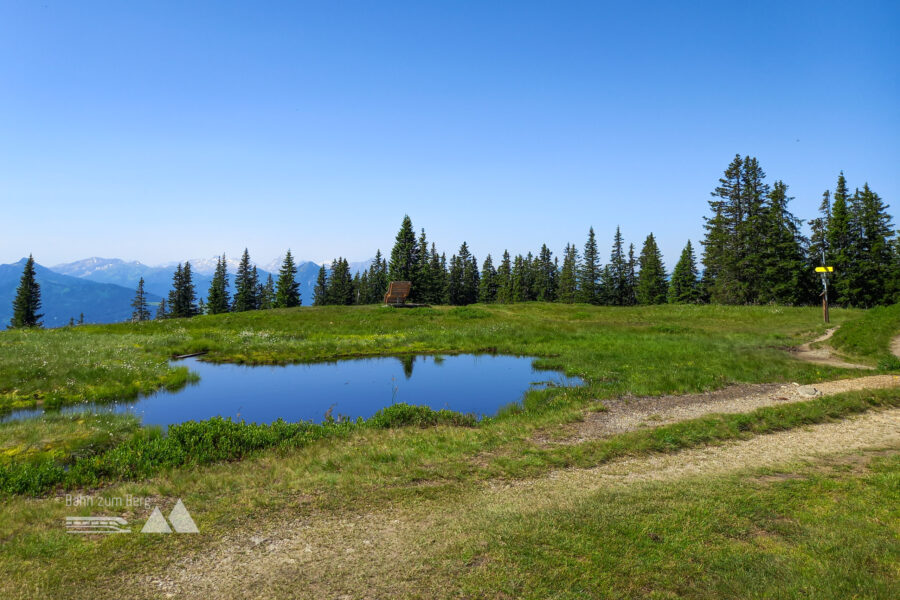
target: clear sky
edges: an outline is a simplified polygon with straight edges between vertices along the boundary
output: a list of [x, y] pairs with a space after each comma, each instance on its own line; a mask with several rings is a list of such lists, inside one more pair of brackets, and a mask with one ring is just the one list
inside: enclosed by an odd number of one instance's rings
[[564, 1], [168, 2], [0, 1], [0, 264], [31, 253], [45, 266], [92, 256], [119, 257], [151, 264], [243, 250], [263, 264], [290, 247], [299, 258], [321, 261], [341, 254], [357, 261], [389, 249], [404, 213], [449, 255], [466, 239], [476, 255], [527, 252], [546, 242], [556, 254], [570, 241], [582, 246], [592, 224], [606, 257], [616, 225], [637, 246], [654, 231], [671, 269], [686, 239], [699, 239], [710, 193], [734, 153], [756, 155], [770, 178], [788, 182], [796, 215], [809, 219], [843, 168], [852, 188], [867, 182], [896, 210], [900, 200], [900, 2], [568, 2]]

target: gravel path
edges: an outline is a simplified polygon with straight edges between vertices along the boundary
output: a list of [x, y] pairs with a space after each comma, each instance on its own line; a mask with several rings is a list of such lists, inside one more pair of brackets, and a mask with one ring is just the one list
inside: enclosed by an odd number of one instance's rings
[[772, 384], [738, 385], [707, 393], [650, 397], [626, 397], [603, 402], [608, 410], [587, 413], [584, 420], [564, 428], [562, 434], [552, 439], [546, 435], [536, 436], [536, 441], [547, 444], [573, 444], [647, 427], [657, 426], [695, 418], [714, 413], [743, 413], [767, 406], [808, 400], [815, 396], [836, 394], [856, 390], [900, 387], [900, 375], [878, 375], [819, 383], [807, 386]]
[[874, 369], [874, 367], [848, 362], [834, 356], [832, 349], [827, 346], [812, 348], [812, 344], [823, 342], [831, 338], [837, 329], [837, 327], [827, 330], [825, 334], [811, 341], [791, 350], [791, 352], [794, 357], [807, 362], [840, 368], [859, 369]]
[[875, 411], [843, 421], [755, 437], [751, 439], [670, 454], [619, 460], [594, 468], [557, 471], [537, 479], [512, 482], [491, 482], [449, 507], [424, 506], [420, 509], [393, 509], [339, 517], [323, 515], [268, 526], [268, 530], [230, 535], [206, 552], [188, 556], [163, 573], [137, 580], [138, 593], [152, 597], [205, 598], [266, 598], [280, 596], [301, 598], [442, 597], [452, 594], [452, 583], [435, 576], [430, 560], [446, 554], [452, 542], [498, 516], [566, 507], [605, 487], [771, 467], [790, 467], [799, 463], [874, 450], [900, 451], [900, 408], [888, 411]]

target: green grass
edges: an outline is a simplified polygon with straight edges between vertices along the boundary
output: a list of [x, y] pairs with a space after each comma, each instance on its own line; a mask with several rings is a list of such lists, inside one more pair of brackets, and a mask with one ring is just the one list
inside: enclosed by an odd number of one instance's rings
[[[586, 378], [595, 397], [609, 397], [623, 393], [648, 394], [700, 391], [738, 382], [802, 380], [807, 382], [832, 376], [840, 371], [793, 361], [782, 348], [799, 343], [824, 330], [813, 308], [696, 306], [661, 306], [626, 308], [531, 303], [516, 305], [483, 305], [399, 310], [370, 306], [283, 309], [165, 321], [31, 331], [0, 331], [0, 411], [25, 406], [127, 398], [162, 387], [178, 388], [191, 378], [186, 369], [168, 366], [170, 356], [208, 350], [207, 360], [259, 364], [279, 364], [357, 356], [411, 353], [497, 352], [540, 357], [536, 366], [559, 369]], [[859, 315], [861, 311], [834, 310], [836, 324]]]
[[709, 477], [671, 484], [651, 484], [601, 491], [565, 507], [491, 514], [472, 529], [478, 532], [453, 548], [449, 554], [462, 556], [475, 567], [464, 571], [459, 584], [461, 596], [505, 598], [807, 598], [826, 599], [899, 597], [897, 566], [900, 561], [900, 542], [897, 535], [900, 500], [900, 454], [874, 460], [868, 468], [849, 470], [840, 463], [800, 469], [783, 479], [751, 476]]
[[881, 368], [890, 369], [900, 369], [900, 361], [891, 355], [890, 348], [891, 340], [900, 334], [900, 303], [885, 307], [879, 307], [868, 310], [863, 315], [844, 324], [835, 334], [830, 341], [835, 348], [847, 354], [867, 359], [873, 363], [877, 362]]

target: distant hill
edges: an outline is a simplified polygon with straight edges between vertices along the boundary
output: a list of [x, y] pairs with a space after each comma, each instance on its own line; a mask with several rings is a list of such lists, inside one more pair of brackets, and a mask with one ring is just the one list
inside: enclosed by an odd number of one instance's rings
[[[93, 257], [77, 261], [53, 266], [51, 270], [57, 273], [99, 283], [109, 283], [125, 287], [133, 291], [142, 276], [145, 281], [145, 290], [160, 297], [167, 297], [172, 283], [172, 278], [177, 262], [160, 266], [149, 266], [136, 261], [127, 261], [116, 258]], [[320, 266], [312, 261], [302, 261], [297, 263], [298, 272], [296, 278], [300, 286], [301, 299], [304, 305], [312, 304], [314, 288]], [[205, 298], [214, 272], [216, 258], [190, 260], [195, 287], [199, 298]], [[270, 272], [277, 282], [277, 275], [282, 259], [279, 258], [266, 265], [266, 269], [257, 266], [260, 278], [264, 282]], [[239, 260], [228, 258], [229, 292], [234, 294], [233, 281]], [[360, 271], [368, 267], [372, 260], [351, 263], [351, 272]]]
[[[37, 281], [41, 288], [43, 322], [45, 327], [59, 327], [67, 324], [71, 318], [78, 319], [80, 313], [84, 313], [85, 321], [89, 323], [108, 323], [129, 320], [132, 312], [130, 304], [134, 296], [134, 289], [110, 283], [102, 283], [82, 278], [61, 274], [37, 264], [35, 268]], [[7, 327], [12, 316], [12, 305], [26, 260], [24, 258], [16, 263], [0, 265], [0, 327]], [[159, 294], [148, 293], [148, 303], [157, 304], [161, 298]]]

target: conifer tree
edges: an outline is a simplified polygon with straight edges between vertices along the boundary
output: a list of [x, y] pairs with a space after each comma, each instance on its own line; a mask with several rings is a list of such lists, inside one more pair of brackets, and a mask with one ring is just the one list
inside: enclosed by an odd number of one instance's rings
[[150, 319], [150, 314], [147, 302], [144, 286], [144, 279], [141, 277], [138, 284], [135, 296], [130, 306], [133, 308], [132, 319], [133, 322], [142, 322]]
[[558, 272], [556, 264], [553, 259], [552, 254], [546, 244], [543, 244], [536, 261], [535, 279], [534, 288], [535, 299], [542, 302], [551, 302], [556, 300], [558, 283]]
[[751, 301], [796, 304], [806, 301], [809, 295], [811, 281], [808, 275], [807, 262], [803, 248], [805, 241], [799, 230], [800, 221], [791, 214], [787, 207], [791, 198], [787, 196], [787, 185], [780, 181], [776, 181], [769, 195], [763, 213], [763, 226], [760, 234], [760, 248], [756, 262], [758, 271], [756, 280], [760, 282], [759, 288], [750, 299]]
[[713, 198], [709, 203], [713, 216], [705, 219], [706, 236], [702, 243], [704, 247], [703, 261], [704, 267], [703, 282], [704, 292], [713, 302], [734, 303], [741, 301], [742, 293], [739, 280], [739, 260], [737, 254], [737, 223], [744, 217], [741, 209], [743, 195], [741, 174], [743, 170], [743, 159], [738, 153], [726, 169], [723, 177], [719, 179], [719, 186], [710, 194]]
[[846, 275], [848, 299], [852, 305], [867, 308], [883, 303], [888, 303], [892, 295], [893, 283], [890, 279], [892, 275], [891, 263], [892, 255], [891, 243], [894, 234], [891, 217], [887, 212], [887, 206], [875, 192], [866, 183], [861, 191], [856, 191], [852, 205], [850, 252], [851, 269]]
[[450, 304], [457, 305], [465, 305], [477, 302], [479, 289], [479, 275], [477, 261], [471, 254], [466, 242], [462, 242], [458, 254], [451, 256], [448, 284], [448, 299]]
[[313, 292], [313, 306], [323, 306], [328, 303], [327, 292], [328, 285], [326, 268], [324, 264], [320, 266], [316, 283]]
[[266, 283], [259, 286], [258, 299], [258, 308], [264, 310], [273, 308], [276, 296], [274, 280], [271, 274], [268, 274]]
[[851, 200], [843, 171], [840, 171], [831, 209], [831, 215], [826, 234], [826, 241], [829, 252], [827, 258], [831, 261], [834, 271], [832, 278], [832, 287], [835, 293], [834, 300], [836, 304], [847, 305], [851, 304], [848, 276], [853, 267], [851, 242], [852, 234], [851, 212], [849, 204]]
[[389, 281], [410, 281], [414, 291], [417, 286], [418, 247], [411, 220], [408, 215], [405, 214], [391, 254], [389, 269]]
[[662, 304], [667, 301], [668, 286], [662, 254], [658, 247], [652, 232], [646, 239], [638, 259], [639, 271], [636, 284], [636, 299], [638, 303], [643, 305]]
[[235, 282], [235, 291], [232, 308], [233, 312], [241, 312], [258, 309], [258, 272], [255, 274], [255, 267], [251, 266], [249, 254], [248, 250], [245, 248], [236, 273]]
[[819, 209], [820, 216], [814, 219], [808, 221], [811, 231], [809, 251], [810, 262], [811, 266], [820, 266], [831, 265], [828, 261], [830, 257], [830, 253], [827, 242], [827, 234], [831, 217], [831, 195], [830, 190], [825, 190]]
[[69, 327], [73, 327], [75, 326], [75, 322], [74, 317], [70, 317], [70, 319], [68, 325]]
[[624, 251], [624, 241], [619, 227], [617, 226], [616, 233], [614, 237], [609, 266], [609, 274], [607, 283], [608, 287], [609, 303], [618, 306], [622, 306], [627, 305], [630, 301], [630, 296], [628, 288], [628, 267], [626, 257]]
[[504, 304], [512, 303], [513, 299], [512, 269], [509, 252], [505, 249], [501, 263], [497, 270], [497, 302]]
[[207, 295], [207, 309], [209, 314], [221, 314], [229, 311], [230, 307], [230, 299], [228, 289], [228, 285], [227, 264], [225, 254], [217, 258], [217, 265]]
[[497, 281], [497, 272], [493, 265], [491, 254], [488, 254], [483, 264], [481, 274], [478, 301], [482, 303], [492, 303], [496, 301], [498, 288]]
[[689, 239], [673, 272], [668, 291], [668, 302], [673, 303], [699, 303], [701, 298], [699, 275], [694, 252]]
[[567, 244], [564, 255], [562, 268], [559, 275], [558, 296], [559, 301], [565, 303], [574, 303], [578, 297], [577, 278], [576, 270], [578, 261], [577, 250], [574, 244]]
[[[169, 315], [167, 310], [165, 298], [162, 298], [158, 306], [155, 318], [157, 320], [163, 320], [169, 318]], [[83, 312], [82, 317], [80, 324], [83, 322]]]
[[428, 294], [425, 301], [431, 304], [439, 304], [444, 303], [447, 285], [448, 274], [447, 274], [445, 261], [442, 256], [437, 253], [436, 247], [433, 242], [431, 246], [429, 265], [429, 278]]
[[376, 253], [375, 257], [369, 271], [369, 303], [381, 303], [387, 291], [388, 281], [388, 266], [379, 249]]
[[328, 304], [339, 305], [349, 305], [354, 304], [354, 295], [353, 280], [350, 274], [349, 264], [347, 260], [341, 256], [333, 260], [331, 267], [331, 275], [328, 280], [326, 290], [326, 298]]
[[40, 284], [36, 281], [35, 262], [30, 254], [24, 266], [13, 304], [13, 314], [9, 328], [40, 327], [43, 315], [38, 313], [41, 306], [41, 297]]
[[183, 266], [179, 263], [173, 276], [173, 287], [169, 294], [168, 306], [169, 312], [169, 316], [175, 318], [187, 318], [192, 317], [198, 314], [198, 309], [196, 303], [196, 293], [193, 283], [190, 263], [186, 262]]
[[523, 302], [528, 300], [528, 286], [526, 270], [526, 263], [523, 256], [520, 254], [514, 258], [513, 263], [511, 276], [512, 282], [512, 302]]
[[79, 318], [77, 322], [77, 325], [83, 325], [85, 322], [84, 314], [82, 311], [79, 316]]
[[433, 286], [431, 266], [431, 256], [424, 228], [421, 228], [420, 235], [417, 243], [416, 252], [416, 258], [417, 262], [414, 269], [414, 274], [415, 285], [411, 291], [410, 298], [416, 302], [428, 302], [433, 293]]
[[198, 310], [197, 314], [199, 315], [203, 315], [207, 314], [207, 307], [205, 302], [203, 298], [201, 297], [198, 301]]
[[358, 273], [354, 280], [355, 291], [356, 304], [367, 304], [370, 296], [368, 282], [368, 270], [366, 269], [360, 274]]
[[589, 229], [588, 241], [586, 242], [581, 264], [578, 268], [578, 301], [583, 303], [600, 304], [599, 289], [598, 289], [600, 278], [600, 261], [596, 239], [593, 227]]
[[301, 305], [301, 298], [299, 290], [299, 284], [296, 280], [297, 268], [294, 262], [290, 249], [288, 249], [279, 272], [277, 286], [277, 290], [275, 294], [274, 306], [278, 308], [289, 308]]
[[636, 285], [637, 287], [637, 265], [635, 257], [634, 244], [630, 242], [626, 270], [625, 299], [626, 305], [633, 305], [637, 304]]

